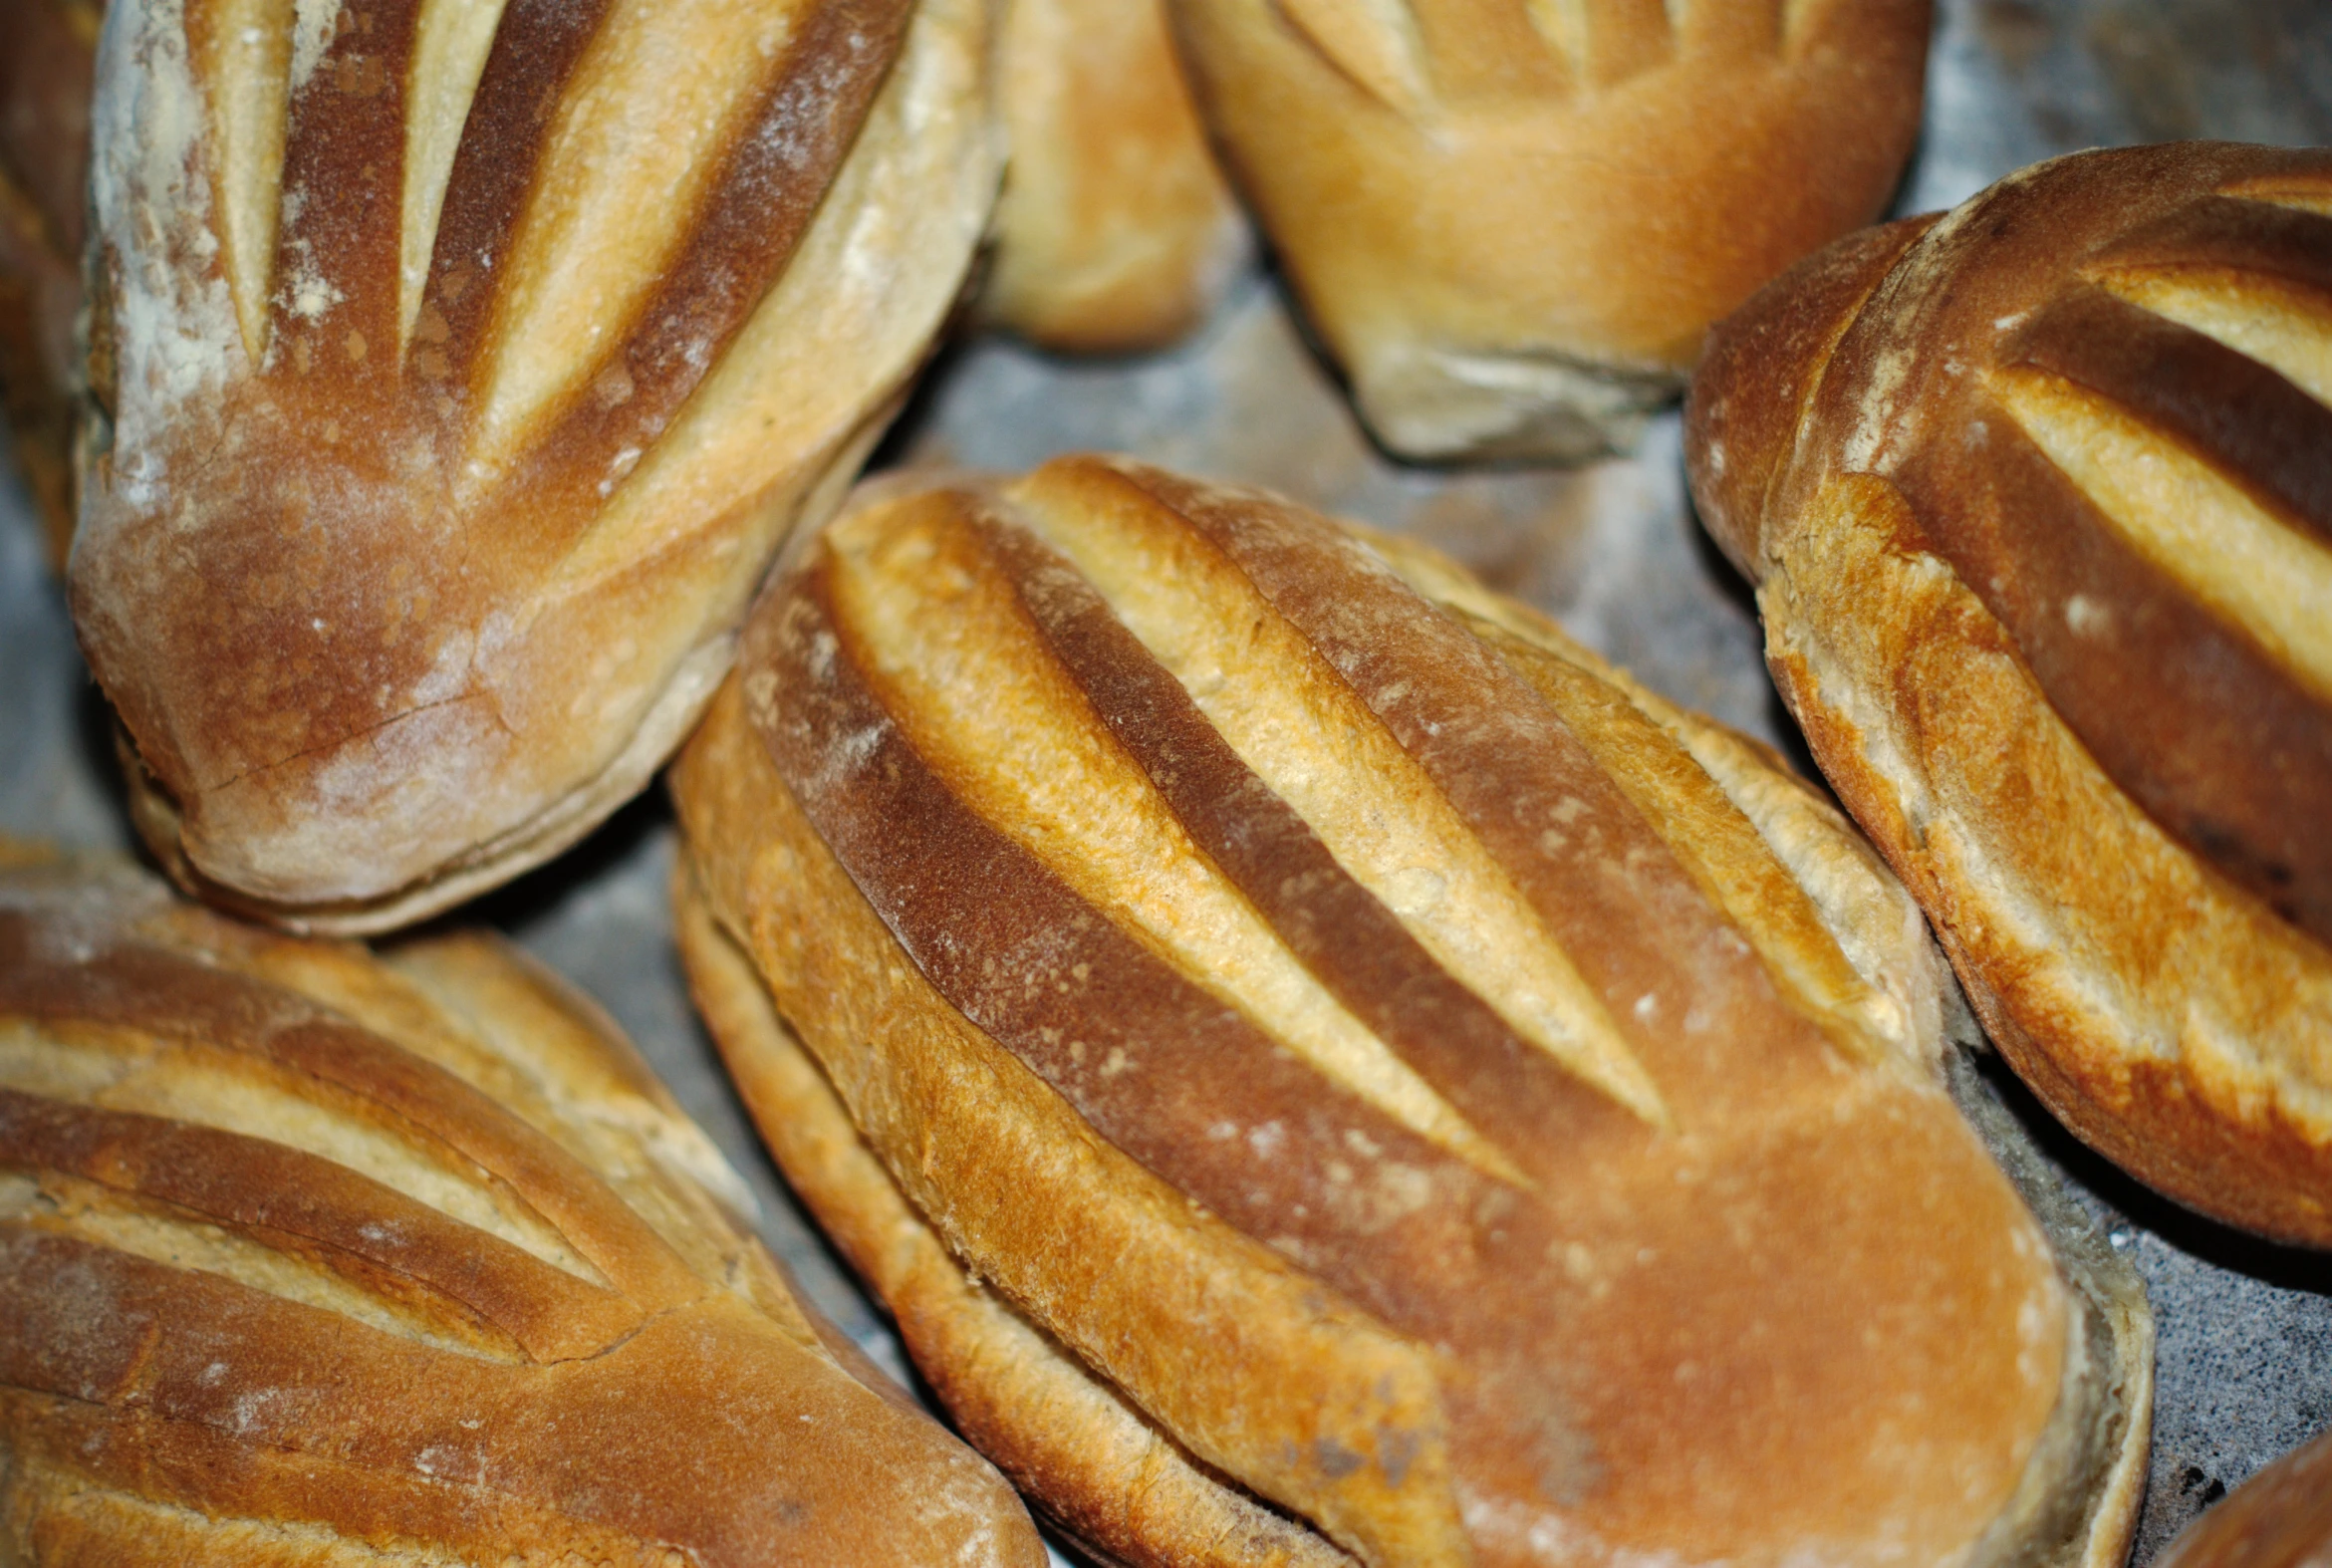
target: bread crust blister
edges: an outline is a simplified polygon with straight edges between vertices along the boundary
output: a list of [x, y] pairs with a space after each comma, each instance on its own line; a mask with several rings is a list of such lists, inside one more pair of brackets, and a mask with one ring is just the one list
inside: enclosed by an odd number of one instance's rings
[[1951, 212], [1857, 235], [1780, 281], [1717, 335], [1686, 421], [1695, 496], [1712, 533], [1759, 584], [1771, 666], [1827, 777], [1929, 913], [1990, 1034], [2024, 1078], [2079, 1136], [2158, 1188], [2216, 1217], [2287, 1240], [2332, 1245], [2332, 164], [2322, 153], [2192, 143], [2078, 155], [2029, 168]]
[[2145, 1443], [2151, 1344], [2141, 1295], [2113, 1260], [2068, 1270], [1943, 1093], [1941, 972], [1911, 905], [1837, 819], [1749, 745], [1643, 692], [1535, 617], [1412, 545], [1358, 538], [1275, 498], [1085, 457], [1019, 479], [882, 485], [794, 556], [749, 623], [745, 658], [674, 774], [688, 847], [679, 925], [696, 992], [781, 1160], [879, 1291], [969, 1433], [1076, 1534], [1123, 1562], [1591, 1563], [1638, 1551], [1751, 1563], [1822, 1553], [2106, 1564], [2126, 1548]]
[[250, 16], [226, 0], [140, 0], [115, 8], [100, 49], [93, 161], [94, 267], [89, 483], [72, 572], [75, 625], [133, 747], [139, 826], [180, 879], [218, 901], [297, 928], [360, 933], [415, 920], [554, 855], [636, 792], [684, 735], [729, 662], [736, 621], [788, 527], [832, 508], [883, 427], [957, 292], [993, 196], [1000, 158], [989, 105], [990, 10], [984, 0], [804, 0], [771, 8], [614, 0], [545, 9], [396, 0]]
[[1003, 1480], [845, 1350], [747, 1228], [743, 1185], [602, 1015], [545, 971], [483, 934], [438, 935], [388, 955], [282, 937], [191, 908], [127, 868], [34, 862], [0, 869], [0, 1560], [120, 1564], [619, 1563], [1041, 1564], [1042, 1547]]

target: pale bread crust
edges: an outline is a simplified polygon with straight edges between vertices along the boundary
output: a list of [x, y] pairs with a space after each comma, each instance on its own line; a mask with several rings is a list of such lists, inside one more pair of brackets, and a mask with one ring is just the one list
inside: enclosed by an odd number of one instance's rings
[[1002, 34], [998, 97], [1010, 150], [1006, 178], [992, 224], [993, 255], [978, 304], [982, 317], [1047, 349], [1076, 353], [1129, 353], [1165, 347], [1202, 322], [1252, 249], [1247, 225], [1208, 148], [1166, 31], [1165, 0], [1008, 0]]
[[621, 1562], [1040, 1565], [1043, 1550], [1002, 1480], [833, 1341], [741, 1218], [742, 1184], [598, 1010], [513, 950], [480, 934], [433, 937], [389, 956], [275, 936], [172, 902], [151, 880], [120, 868], [35, 863], [0, 847], [0, 1560], [295, 1565]]
[[[959, 287], [993, 196], [1000, 158], [989, 103], [992, 25], [986, 0], [806, 0], [778, 11], [598, 1], [556, 14], [507, 9], [492, 39], [446, 0], [408, 6], [338, 38], [233, 26], [226, 0], [139, 0], [115, 11], [100, 59], [94, 174], [97, 264], [88, 493], [73, 569], [75, 620], [92, 664], [135, 746], [155, 850], [190, 886], [290, 927], [350, 934], [410, 922], [553, 856], [640, 789], [694, 721], [728, 661], [736, 622], [785, 531], [833, 506], [887, 422]], [[653, 101], [691, 135], [629, 136], [622, 126]]]
[[[1116, 1461], [1054, 1471], [1008, 1454], [1064, 1445], [1055, 1432], [1013, 1433], [1010, 1392], [1035, 1379], [1025, 1323], [1043, 1324], [1077, 1368], [1219, 1469], [1305, 1517], [1370, 1562], [1502, 1561], [1510, 1546], [1435, 1544], [1387, 1530], [1382, 1499], [1348, 1498], [1340, 1520], [1291, 1487], [1319, 1476], [1278, 1474], [1239, 1437], [1255, 1413], [1187, 1399], [1159, 1334], [1173, 1322], [1147, 1301], [1092, 1302], [1086, 1250], [1063, 1255], [1058, 1236], [1084, 1235], [1093, 1256], [1167, 1271], [1194, 1209], [1168, 1205], [1175, 1229], [1161, 1233], [1157, 1218], [1096, 1223], [1158, 1179], [1109, 1149], [1060, 1097], [938, 997], [803, 818], [750, 715], [754, 685], [731, 682], [673, 775], [695, 882], [681, 894], [681, 925], [700, 999], [759, 1116], [814, 1114], [818, 1103], [781, 1028], [746, 997], [723, 937], [749, 951], [773, 999], [942, 1251], [1011, 1303], [1010, 1330], [985, 1343], [913, 1326], [925, 1306], [900, 1306], [907, 1338], [949, 1399], [1001, 1364], [988, 1437], [1009, 1469], [1025, 1466], [1069, 1528], [1126, 1561], [1187, 1563], [1243, 1560], [1191, 1549], [1192, 1526], [1158, 1520], [1133, 1551], [1116, 1544], [1125, 1471]], [[1731, 824], [1702, 841], [1697, 874], [1713, 902], [1737, 901], [1746, 941], [1781, 974], [1808, 1024], [1843, 1037], [1866, 1071], [1934, 1084], [1941, 1070], [1939, 970], [1911, 905], [1837, 819], [1738, 740], [1646, 698], [1594, 727], [1611, 754], [1687, 750], [1710, 759], [1696, 784], [1657, 761], [1618, 764], [1645, 800], [1666, 794], [1687, 821], [1728, 799], [1740, 802]], [[2067, 1319], [2062, 1378], [2045, 1437], [2036, 1432], [2023, 1476], [1970, 1560], [2108, 1564], [2126, 1550], [2145, 1447], [2151, 1357], [2142, 1296], [2106, 1253], [2103, 1270], [2068, 1268], [2082, 1305]], [[900, 1208], [828, 1171], [843, 1128], [818, 1112], [824, 1153], [805, 1153], [800, 1127], [770, 1128], [781, 1162], [810, 1166], [801, 1188], [883, 1293], [900, 1267], [866, 1255], [897, 1240]], [[1412, 581], [1437, 587], [1520, 645], [1508, 656], [1561, 663], [1539, 677], [1563, 688], [1601, 667], [1526, 612], [1500, 606], [1438, 561], [1388, 549]], [[1759, 902], [1753, 895], [1773, 854], [1803, 874], [1808, 893]], [[1246, 1398], [1265, 1400], [1274, 1424], [1285, 1373], [1250, 1367]], [[1208, 1382], [1234, 1374], [1238, 1353], [1199, 1329]], [[1366, 1454], [1365, 1435], [1331, 1427], [1308, 1440]], [[1110, 1180], [1066, 1189], [1056, 1174], [1072, 1149], [1078, 1166]], [[920, 1301], [961, 1288], [939, 1273], [899, 1288]], [[1846, 926], [1845, 955], [1806, 912], [1807, 902]], [[1126, 1314], [1095, 1355], [1095, 1308]], [[913, 503], [889, 484], [864, 506]], [[1199, 1223], [1245, 1251], [1221, 1222], [1198, 1210]], [[1081, 1311], [1066, 1326], [1053, 1316], [1065, 1295]], [[1311, 1387], [1333, 1387], [1327, 1365], [1314, 1365]], [[758, 684], [769, 665], [749, 656], [745, 672]], [[1129, 1365], [1130, 1344], [1158, 1362]], [[980, 1090], [959, 1079], [977, 1062]]]
[[1379, 441], [1407, 457], [1535, 456], [1574, 460], [1632, 443], [1646, 410], [1678, 392], [1696, 359], [1703, 331], [1789, 263], [1880, 213], [1916, 135], [1931, 10], [1927, 0], [1700, 0], [1682, 8], [1652, 4], [1388, 0], [1381, 5], [1200, 0], [1175, 8], [1175, 22], [1203, 112], [1232, 172]]
[[[1926, 910], [1988, 1032], [2022, 1077], [2080, 1137], [2150, 1184], [2210, 1215], [2281, 1239], [2332, 1246], [2332, 951], [2147, 813], [2072, 730], [2017, 638], [1936, 544], [1947, 498], [1916, 505], [1894, 477], [1927, 428], [1966, 416], [1894, 405], [1943, 351], [1885, 339], [1882, 313], [1940, 301], [2012, 331], [2068, 287], [2058, 279], [2117, 232], [2222, 187], [2282, 181], [2295, 201], [2329, 181], [2300, 154], [2202, 144], [2063, 160], [2028, 171], [1999, 190], [2060, 200], [2079, 242], [2061, 235], [2046, 285], [1983, 276], [1979, 236], [1993, 216], [1984, 196], [1939, 223], [1931, 217], [1847, 240], [1778, 284], [1719, 334], [1688, 417], [1688, 453], [1703, 520], [1758, 585], [1773, 674], [1832, 786]], [[2239, 783], [2257, 757], [2211, 755]], [[1886, 387], [1864, 410], [1848, 405], [1875, 379]], [[2142, 703], [2149, 674], [2135, 662], [2131, 688]], [[1981, 372], [1975, 351], [1951, 350]]]

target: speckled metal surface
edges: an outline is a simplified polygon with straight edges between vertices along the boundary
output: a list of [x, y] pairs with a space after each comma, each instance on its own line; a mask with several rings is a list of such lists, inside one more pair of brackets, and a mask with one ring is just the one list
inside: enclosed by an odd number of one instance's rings
[[[1398, 468], [1367, 444], [1265, 276], [1249, 277], [1195, 343], [1156, 360], [1072, 366], [987, 340], [942, 355], [882, 460], [1017, 468], [1074, 447], [1118, 448], [1205, 474], [1269, 484], [1333, 510], [1427, 537], [1502, 587], [1556, 613], [1572, 631], [1668, 693], [1802, 755], [1764, 675], [1747, 591], [1693, 526], [1684, 491], [1676, 415], [1657, 420], [1637, 455], [1575, 472], [1517, 469], [1483, 473]], [[2286, 142], [2332, 142], [2332, 0], [1942, 0], [1925, 137], [1900, 203], [1905, 212], [1951, 204], [2026, 161], [2086, 145], [2200, 135]], [[2188, 1519], [2277, 1454], [2332, 1425], [2332, 1258], [2271, 1247], [2186, 1214], [2132, 1183], [2067, 1138], [1995, 1063], [1984, 1074], [2146, 1279], [2158, 1317], [2159, 1349], [2154, 1463], [2135, 1561], [2147, 1562]], [[668, 808], [654, 795], [628, 808], [573, 854], [463, 913], [501, 925], [605, 1001], [744, 1173], [763, 1204], [763, 1227], [814, 1298], [896, 1372], [898, 1346], [782, 1190], [688, 1010], [671, 952], [663, 887], [672, 849]], [[21, 489], [0, 478], [0, 832], [99, 847], [126, 843], [103, 706], [84, 675]]]

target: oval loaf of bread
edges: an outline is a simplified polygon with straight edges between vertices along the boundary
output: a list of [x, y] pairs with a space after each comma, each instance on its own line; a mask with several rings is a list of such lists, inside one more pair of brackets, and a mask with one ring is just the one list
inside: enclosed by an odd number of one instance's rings
[[154, 881], [123, 870], [19, 865], [0, 872], [0, 1562], [165, 1568], [197, 1561], [321, 1568], [488, 1564], [1040, 1568], [1044, 1553], [1010, 1489], [795, 1300], [779, 1267], [737, 1217], [748, 1198], [734, 1175], [597, 1010], [486, 936], [437, 937], [387, 957], [264, 933], [173, 901]]
[[637, 791], [686, 732], [732, 657], [734, 626], [786, 528], [833, 505], [875, 439], [958, 288], [995, 191], [987, 0], [121, 0], [101, 41], [94, 133], [95, 279], [89, 478], [71, 576], [83, 646], [134, 748], [140, 827], [183, 882], [292, 927], [360, 932], [413, 920], [553, 855]]
[[1927, 910], [1990, 1033], [2027, 1081], [2081, 1137], [2162, 1191], [2218, 1217], [2286, 1239], [2332, 1246], [2332, 153], [2191, 143], [2081, 154], [2028, 168], [1955, 210], [1854, 235], [1778, 282], [1716, 335], [1687, 419], [1694, 492], [1710, 530], [1760, 586], [1770, 664], [1824, 772]]
[[2113, 1564], [2126, 1546], [2145, 1443], [2151, 1329], [2133, 1284], [2054, 1264], [2049, 1241], [1943, 1091], [1940, 965], [1911, 904], [1842, 822], [1752, 745], [1640, 689], [1539, 619], [1415, 546], [1357, 537], [1291, 504], [1111, 459], [1065, 458], [1021, 480], [878, 484], [796, 554], [751, 617], [740, 666], [674, 773], [688, 847], [680, 925], [699, 1000], [789, 1174], [898, 1312], [909, 1344], [969, 1435], [1077, 1535], [1129, 1563], [1430, 1565], [1866, 1562]]
[[1682, 390], [1707, 327], [1794, 260], [1881, 214], [1919, 128], [1931, 0], [1181, 0], [1172, 11], [1201, 107], [1229, 166], [1377, 439], [1407, 457], [1539, 456], [1572, 461], [1632, 442], [1645, 410]]

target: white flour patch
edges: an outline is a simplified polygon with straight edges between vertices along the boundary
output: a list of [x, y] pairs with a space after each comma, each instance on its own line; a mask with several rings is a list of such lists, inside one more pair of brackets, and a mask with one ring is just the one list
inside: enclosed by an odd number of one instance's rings
[[289, 88], [295, 97], [306, 87], [337, 34], [342, 0], [297, 0]]
[[150, 0], [113, 7], [101, 36], [92, 117], [92, 199], [99, 237], [114, 283], [113, 312], [118, 374], [115, 482], [123, 500], [139, 512], [166, 506], [170, 476], [152, 451], [188, 407], [209, 399], [241, 364], [239, 327], [219, 255], [206, 153], [206, 107], [187, 52], [182, 0]]

